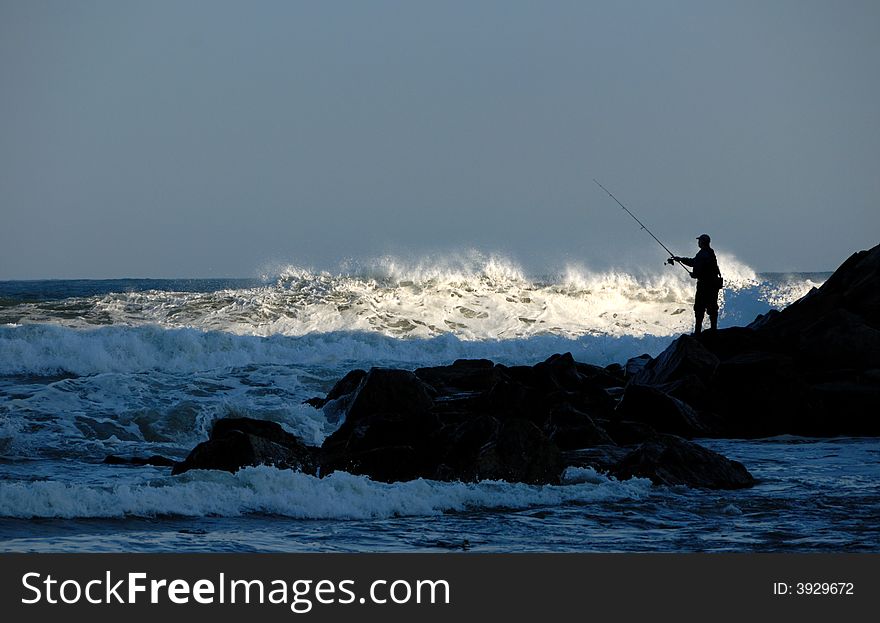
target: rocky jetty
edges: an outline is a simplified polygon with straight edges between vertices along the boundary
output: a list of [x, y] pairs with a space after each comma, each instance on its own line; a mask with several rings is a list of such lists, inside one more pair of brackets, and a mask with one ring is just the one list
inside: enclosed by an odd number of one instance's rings
[[703, 333], [698, 339], [685, 336], [677, 339], [660, 356], [646, 364], [632, 382], [650, 384], [694, 407], [698, 420], [712, 436], [737, 437], [761, 437], [782, 434], [813, 436], [880, 436], [880, 246], [854, 254], [822, 285], [785, 309], [760, 316], [751, 325]]
[[656, 359], [646, 355], [604, 368], [575, 361], [570, 353], [555, 355], [533, 366], [506, 366], [486, 360], [458, 360], [451, 365], [407, 370], [377, 368], [351, 371], [324, 396], [306, 402], [342, 424], [319, 448], [306, 446], [276, 424], [240, 418], [216, 421], [209, 440], [197, 446], [173, 473], [195, 468], [234, 471], [248, 465], [268, 464], [321, 475], [340, 470], [389, 482], [421, 478], [469, 481], [496, 479], [537, 484], [559, 482], [565, 465], [590, 466], [619, 478], [646, 477], [655, 483], [720, 489], [750, 487], [755, 481], [744, 466], [688, 440], [710, 437], [759, 437], [786, 433], [817, 436], [880, 435], [880, 246], [851, 256], [826, 283], [786, 309], [757, 318], [751, 325], [678, 337]]

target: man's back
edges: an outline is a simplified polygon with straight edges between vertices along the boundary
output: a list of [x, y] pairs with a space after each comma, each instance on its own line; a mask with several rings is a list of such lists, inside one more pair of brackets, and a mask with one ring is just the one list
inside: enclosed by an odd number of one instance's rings
[[693, 275], [696, 279], [706, 281], [710, 280], [714, 281], [719, 272], [715, 253], [713, 249], [708, 247], [700, 249], [693, 259]]

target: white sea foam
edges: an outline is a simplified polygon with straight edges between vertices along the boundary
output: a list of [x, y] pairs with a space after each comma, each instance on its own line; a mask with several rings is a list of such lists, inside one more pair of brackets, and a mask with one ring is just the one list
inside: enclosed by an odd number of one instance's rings
[[[204, 292], [139, 291], [12, 306], [2, 312], [17, 322], [0, 327], [0, 374], [96, 373], [154, 370], [185, 372], [263, 364], [341, 365], [352, 363], [419, 365], [448, 362], [461, 357], [484, 357], [521, 362], [541, 360], [553, 353], [570, 351], [583, 361], [605, 364], [645, 352], [654, 353], [673, 335], [691, 330], [694, 283], [685, 271], [671, 267], [653, 273], [597, 272], [572, 264], [557, 277], [539, 279], [528, 277], [517, 265], [503, 258], [466, 254], [458, 258], [433, 259], [410, 263], [388, 257], [335, 274], [287, 266], [262, 287]], [[785, 305], [817, 283], [800, 278], [767, 283], [733, 257], [719, 254], [727, 285], [722, 292], [721, 322], [747, 323], [771, 307]]]
[[554, 335], [545, 335], [524, 339], [474, 341], [447, 334], [425, 339], [398, 339], [371, 332], [342, 332], [314, 333], [298, 337], [278, 335], [267, 337], [241, 336], [223, 332], [207, 332], [191, 329], [166, 329], [156, 326], [128, 327], [110, 326], [84, 330], [41, 324], [10, 328], [0, 326], [0, 375], [71, 373], [85, 375], [113, 372], [138, 372], [156, 370], [181, 373], [262, 365], [287, 365], [343, 367], [356, 364], [412, 366], [449, 363], [459, 358], [492, 358], [499, 362], [518, 363], [537, 362], [554, 353], [570, 351], [581, 361], [609, 363], [647, 352], [658, 352], [669, 341], [659, 336], [624, 336], [617, 339], [602, 335], [587, 335], [576, 338]]
[[635, 479], [622, 482], [599, 476], [573, 484], [540, 486], [492, 481], [476, 483], [450, 483], [422, 480], [390, 484], [375, 482], [365, 477], [338, 472], [321, 479], [299, 473], [267, 467], [245, 468], [235, 474], [213, 471], [193, 471], [178, 477], [160, 479], [145, 483], [102, 486], [49, 481], [0, 483], [0, 517], [32, 518], [37, 517], [73, 518], [176, 515], [191, 516], [237, 516], [252, 513], [270, 514], [309, 519], [365, 519], [401, 516], [430, 516], [452, 511], [521, 508], [618, 500], [640, 499], [651, 492], [649, 480]]
[[820, 287], [823, 282], [809, 279], [790, 278], [772, 285], [766, 284], [761, 285], [762, 298], [768, 302], [773, 308], [781, 308], [790, 304], [808, 294], [811, 289]]
[[[521, 339], [550, 335], [574, 338], [586, 335], [627, 336], [667, 336], [689, 330], [694, 284], [687, 272], [673, 267], [638, 274], [619, 270], [598, 272], [574, 265], [566, 267], [559, 276], [532, 278], [514, 263], [503, 258], [468, 254], [458, 258], [432, 259], [409, 263], [391, 257], [365, 263], [336, 274], [286, 266], [262, 287], [202, 292], [138, 291], [53, 301], [50, 306], [32, 302], [3, 310], [6, 317], [18, 323], [51, 323], [82, 329], [105, 324], [129, 326], [157, 325], [166, 328], [187, 328], [255, 336], [303, 336], [315, 333], [356, 332], [420, 339], [451, 335], [466, 341]], [[731, 256], [719, 254], [727, 285], [722, 292], [722, 320], [728, 295], [750, 289], [767, 307], [788, 301], [800, 290], [793, 281], [782, 294], [771, 284], [763, 284], [752, 270]]]

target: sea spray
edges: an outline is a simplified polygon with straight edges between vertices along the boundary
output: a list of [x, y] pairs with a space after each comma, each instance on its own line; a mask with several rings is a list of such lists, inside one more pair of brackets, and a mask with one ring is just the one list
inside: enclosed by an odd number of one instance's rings
[[[390, 257], [352, 267], [350, 272], [326, 273], [295, 267], [283, 267], [270, 280], [249, 282], [246, 287], [209, 288], [199, 292], [190, 279], [178, 290], [171, 281], [162, 289], [140, 289], [136, 280], [125, 289], [88, 296], [73, 296], [0, 307], [0, 323], [19, 325], [41, 323], [82, 329], [105, 326], [185, 328], [253, 336], [303, 336], [319, 333], [367, 333], [396, 338], [428, 339], [449, 334], [463, 341], [521, 340], [552, 335], [569, 339], [597, 335], [617, 337], [669, 336], [689, 330], [694, 283], [683, 271], [630, 272], [619, 270], [598, 272], [576, 265], [567, 266], [557, 275], [531, 277], [513, 262], [498, 257], [466, 256], [462, 258], [409, 263]], [[734, 258], [721, 253], [720, 258], [727, 286], [721, 293], [721, 323], [740, 320], [739, 307], [746, 306], [749, 313], [785, 305], [817, 283], [810, 280], [778, 280], [772, 276], [760, 277]]]

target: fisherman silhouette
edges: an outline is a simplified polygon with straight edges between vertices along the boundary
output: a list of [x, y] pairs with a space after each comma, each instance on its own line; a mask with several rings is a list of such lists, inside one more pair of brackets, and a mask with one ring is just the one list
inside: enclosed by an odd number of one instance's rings
[[691, 277], [697, 280], [694, 308], [695, 316], [695, 327], [693, 335], [699, 335], [702, 330], [704, 315], [708, 311], [711, 329], [717, 329], [718, 311], [718, 294], [723, 283], [714, 250], [710, 246], [711, 237], [707, 234], [701, 234], [697, 239], [700, 250], [693, 259], [676, 256], [670, 257], [667, 261], [670, 265], [675, 261], [692, 268]]

